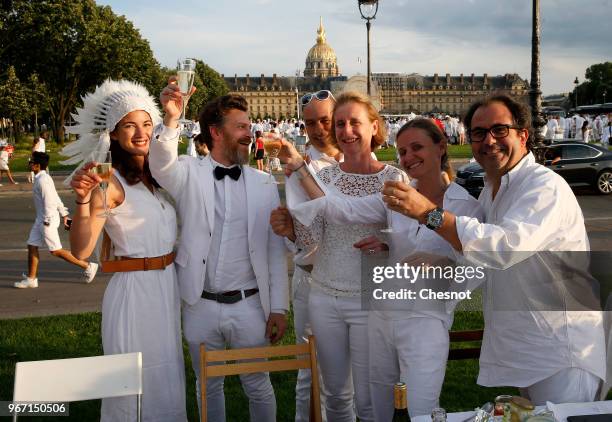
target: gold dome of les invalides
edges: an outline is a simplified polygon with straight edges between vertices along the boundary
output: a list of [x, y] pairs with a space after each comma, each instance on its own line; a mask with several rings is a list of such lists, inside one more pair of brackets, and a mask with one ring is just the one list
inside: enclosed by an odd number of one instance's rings
[[336, 55], [333, 49], [326, 41], [326, 36], [321, 17], [320, 19], [320, 25], [317, 31], [317, 42], [309, 51], [306, 60], [306, 66], [304, 72], [304, 77], [315, 77], [319, 76], [324, 78], [332, 76], [338, 76], [339, 74]]

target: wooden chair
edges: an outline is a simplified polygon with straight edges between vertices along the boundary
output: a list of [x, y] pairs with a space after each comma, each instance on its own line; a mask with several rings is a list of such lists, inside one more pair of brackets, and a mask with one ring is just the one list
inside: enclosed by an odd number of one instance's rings
[[[200, 377], [201, 399], [201, 422], [207, 422], [206, 389], [206, 378], [213, 377], [263, 372], [273, 372], [304, 369], [310, 369], [312, 373], [311, 395], [310, 402], [310, 421], [321, 422], [322, 418], [321, 413], [319, 378], [316, 356], [316, 350], [315, 337], [311, 335], [308, 339], [308, 343], [292, 345], [207, 351], [204, 342], [200, 346]], [[234, 362], [243, 360], [262, 359], [267, 358], [284, 358], [280, 359], [252, 362]], [[224, 364], [215, 364], [220, 362]]]
[[[467, 331], [450, 331], [449, 335], [451, 346], [454, 343], [482, 341], [483, 337], [483, 330], [471, 330]], [[449, 353], [448, 360], [480, 359], [480, 345], [479, 347], [457, 348], [450, 348]]]

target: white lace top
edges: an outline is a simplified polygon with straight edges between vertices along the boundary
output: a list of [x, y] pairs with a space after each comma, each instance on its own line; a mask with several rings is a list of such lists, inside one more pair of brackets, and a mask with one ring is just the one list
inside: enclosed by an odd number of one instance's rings
[[[352, 245], [358, 241], [372, 235], [380, 236], [384, 224], [333, 224], [326, 221], [320, 214], [309, 227], [305, 227], [295, 220], [296, 236], [297, 234], [296, 246], [301, 249], [310, 249], [317, 247], [312, 274], [313, 286], [322, 290], [326, 293], [335, 296], [357, 297], [362, 293], [361, 280], [361, 251]], [[317, 173], [318, 178], [331, 190], [335, 190], [338, 194], [355, 197], [361, 197], [377, 193], [381, 191], [385, 181], [390, 179], [401, 171], [394, 167], [386, 165], [382, 170], [374, 174], [361, 174], [345, 173], [337, 164], [325, 168]]]

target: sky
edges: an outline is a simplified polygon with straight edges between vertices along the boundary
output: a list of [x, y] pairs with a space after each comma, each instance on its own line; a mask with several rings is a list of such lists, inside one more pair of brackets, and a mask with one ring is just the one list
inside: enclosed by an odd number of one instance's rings
[[[230, 76], [261, 75], [295, 76], [297, 70], [303, 72], [307, 52], [316, 43], [316, 32], [321, 15], [329, 44], [335, 49], [341, 74], [348, 76], [367, 73], [366, 31], [355, 0], [184, 0], [173, 2], [158, 0], [97, 0], [98, 4], [110, 6], [117, 15], [125, 15], [148, 41], [157, 60], [164, 66], [175, 67], [178, 58], [191, 57], [201, 59], [220, 73]], [[532, 0], [380, 0], [379, 9], [371, 28], [371, 67], [373, 73], [382, 72], [465, 75], [486, 73], [490, 76], [516, 72], [524, 79], [530, 80], [531, 64]], [[572, 91], [576, 76], [582, 83], [587, 66], [612, 60], [612, 0], [541, 0], [541, 90], [546, 95]]]

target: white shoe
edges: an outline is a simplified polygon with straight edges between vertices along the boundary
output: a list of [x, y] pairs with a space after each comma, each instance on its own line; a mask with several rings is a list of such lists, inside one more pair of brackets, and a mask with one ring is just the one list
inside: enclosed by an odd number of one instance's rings
[[38, 280], [37, 278], [31, 279], [24, 274], [22, 276], [24, 277], [23, 280], [14, 283], [14, 287], [23, 289], [24, 288], [37, 288], [38, 286]]
[[19, 182], [15, 182], [12, 184], [17, 185], [19, 184]]
[[90, 262], [88, 265], [87, 269], [84, 271], [83, 276], [83, 280], [87, 283], [91, 283], [93, 280], [98, 270], [99, 264], [94, 262]]

